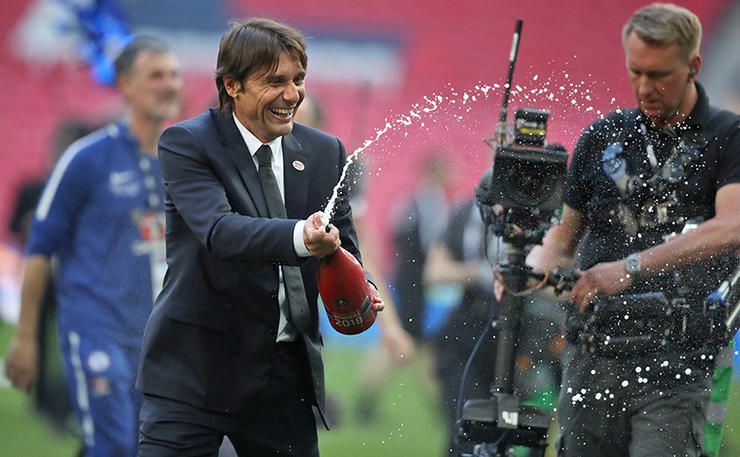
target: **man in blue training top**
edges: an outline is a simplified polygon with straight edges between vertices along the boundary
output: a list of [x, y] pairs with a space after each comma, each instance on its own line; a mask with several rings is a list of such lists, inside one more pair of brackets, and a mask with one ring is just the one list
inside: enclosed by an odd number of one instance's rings
[[37, 208], [29, 240], [21, 297], [21, 315], [6, 365], [6, 374], [15, 387], [28, 390], [36, 380], [37, 338], [39, 307], [48, 278], [53, 274], [56, 278], [61, 342], [69, 387], [84, 437], [86, 457], [136, 456], [140, 397], [134, 387], [141, 337], [155, 297], [161, 287], [165, 265], [162, 185], [156, 147], [164, 122], [179, 114], [182, 82], [178, 60], [166, 44], [156, 38], [140, 36], [129, 43], [115, 60], [117, 87], [129, 107], [127, 119], [100, 129], [71, 145], [61, 158], [53, 171]]

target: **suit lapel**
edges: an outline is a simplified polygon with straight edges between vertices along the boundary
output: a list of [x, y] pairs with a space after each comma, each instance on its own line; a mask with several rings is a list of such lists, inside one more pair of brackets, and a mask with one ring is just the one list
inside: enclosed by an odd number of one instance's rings
[[305, 213], [307, 209], [308, 193], [308, 162], [306, 154], [301, 145], [291, 133], [283, 137], [282, 145], [283, 149], [283, 161], [285, 197], [285, 203], [287, 215], [290, 218], [304, 219], [309, 215]]
[[251, 199], [260, 217], [269, 217], [264, 196], [259, 178], [258, 172], [245, 143], [240, 133], [237, 128], [231, 112], [224, 112], [212, 108], [211, 113], [215, 120], [218, 126], [221, 141], [228, 156], [231, 157]]

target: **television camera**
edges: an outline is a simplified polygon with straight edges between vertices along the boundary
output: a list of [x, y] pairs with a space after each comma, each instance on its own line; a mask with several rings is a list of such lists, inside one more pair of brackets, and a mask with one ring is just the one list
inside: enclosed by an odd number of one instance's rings
[[[486, 239], [491, 235], [499, 236], [507, 244], [506, 261], [496, 266], [500, 272], [507, 289], [513, 293], [507, 294], [497, 305], [497, 317], [492, 323], [497, 342], [494, 381], [491, 387], [492, 398], [467, 400], [458, 422], [457, 452], [461, 456], [497, 457], [509, 455], [513, 446], [523, 446], [544, 455], [550, 418], [548, 413], [533, 407], [521, 404], [520, 397], [514, 390], [513, 381], [520, 323], [524, 299], [521, 293], [532, 273], [525, 263], [526, 247], [541, 243], [545, 232], [557, 218], [562, 202], [567, 164], [567, 153], [563, 147], [546, 143], [548, 111], [533, 109], [520, 109], [515, 112], [513, 129], [507, 125], [508, 103], [523, 21], [518, 20], [515, 29], [499, 121], [494, 137], [484, 141], [494, 150], [494, 163], [482, 176], [475, 192], [477, 204], [486, 228]], [[550, 284], [565, 288], [574, 281], [566, 275], [553, 275], [546, 278]]]
[[[494, 164], [482, 175], [475, 197], [489, 236], [496, 235], [508, 244], [506, 260], [496, 265], [508, 292], [497, 305], [497, 317], [491, 322], [497, 341], [494, 379], [490, 398], [467, 400], [458, 420], [457, 455], [464, 457], [503, 457], [513, 455], [513, 448], [519, 446], [532, 449], [530, 455], [544, 456], [551, 415], [537, 408], [522, 404], [513, 382], [524, 299], [528, 279], [534, 277], [555, 288], [556, 292], [571, 289], [577, 278], [573, 271], [558, 271], [545, 275], [534, 274], [525, 264], [527, 249], [541, 242], [545, 232], [558, 218], [564, 191], [567, 157], [564, 148], [546, 144], [548, 112], [542, 110], [522, 109], [516, 111], [513, 129], [507, 125], [508, 103], [522, 26], [521, 20], [516, 24], [502, 109], [494, 137], [485, 141], [494, 149]], [[691, 331], [697, 331], [711, 339], [710, 344], [719, 347], [726, 344], [740, 328], [740, 267], [722, 283], [718, 289], [706, 298], [703, 309], [693, 309], [677, 297], [666, 297], [661, 291], [598, 298], [588, 311], [585, 325], [576, 340], [592, 351], [605, 351], [604, 356], [650, 352], [696, 340]], [[665, 173], [655, 178], [658, 185], [671, 185], [675, 173]], [[635, 318], [616, 327], [610, 325], [626, 312]], [[643, 326], [637, 329], [628, 327], [633, 324]], [[699, 328], [687, 322], [700, 322]]]

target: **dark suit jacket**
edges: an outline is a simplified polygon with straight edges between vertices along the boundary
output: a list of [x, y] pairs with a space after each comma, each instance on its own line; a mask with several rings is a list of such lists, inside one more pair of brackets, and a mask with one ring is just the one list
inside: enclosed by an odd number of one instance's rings
[[[137, 386], [144, 393], [175, 399], [206, 410], [229, 413], [239, 411], [265, 387], [278, 329], [278, 265], [300, 265], [313, 322], [309, 334], [302, 336], [307, 348], [318, 407], [324, 408], [323, 366], [320, 354], [322, 342], [318, 326], [316, 258], [300, 259], [295, 253], [292, 239], [295, 222], [323, 208], [339, 178], [345, 158], [344, 147], [336, 137], [299, 124], [283, 140], [286, 211], [289, 219], [270, 219], [256, 168], [230, 112], [210, 111], [170, 127], [162, 134], [159, 144], [159, 155], [165, 184], [166, 236], [168, 268], [163, 289], [156, 301], [144, 334]], [[343, 248], [360, 258], [349, 205], [345, 203], [336, 209], [332, 222], [339, 228]], [[306, 169], [298, 171], [293, 165], [296, 160], [302, 162]]]

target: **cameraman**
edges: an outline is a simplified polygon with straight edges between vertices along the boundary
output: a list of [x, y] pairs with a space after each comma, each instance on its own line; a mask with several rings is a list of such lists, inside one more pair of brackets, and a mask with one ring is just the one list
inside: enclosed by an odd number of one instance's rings
[[464, 377], [465, 365], [493, 311], [494, 297], [494, 285], [491, 265], [488, 259], [497, 260], [495, 243], [488, 243], [489, 253], [485, 252], [486, 228], [474, 200], [469, 200], [452, 209], [443, 234], [431, 247], [424, 267], [423, 280], [426, 286], [452, 285], [460, 290], [460, 300], [442, 323], [441, 328], [432, 335], [431, 343], [434, 354], [434, 374], [439, 384], [441, 405], [448, 431], [445, 456], [457, 455], [455, 440], [458, 433], [457, 420], [460, 406], [458, 400], [489, 397], [494, 376], [494, 365], [490, 362], [496, 359], [496, 339], [488, 333], [468, 369], [467, 382], [462, 386], [463, 394], [460, 398], [461, 382]]
[[[593, 123], [579, 138], [568, 174], [562, 222], [549, 231], [541, 247], [533, 250], [527, 261], [540, 272], [572, 264], [576, 256], [583, 273], [570, 294], [576, 308], [570, 311], [566, 326], [569, 342], [563, 356], [563, 378], [558, 410], [561, 429], [559, 456], [700, 456], [703, 450], [704, 415], [709, 396], [710, 376], [719, 344], [708, 344], [710, 336], [691, 329], [702, 328], [702, 300], [732, 269], [736, 259], [731, 251], [739, 246], [728, 235], [740, 212], [740, 117], [710, 106], [703, 87], [695, 81], [703, 63], [699, 54], [701, 26], [697, 17], [687, 9], [668, 4], [653, 4], [637, 11], [624, 26], [623, 41], [629, 78], [638, 103], [638, 109], [619, 110]], [[670, 300], [683, 300], [690, 310], [682, 332], [674, 332], [667, 347], [615, 354], [579, 338], [594, 299], [618, 294], [663, 291]], [[703, 219], [696, 229], [666, 240], [671, 233], [680, 232], [686, 220]], [[679, 312], [663, 319], [679, 319]]]

